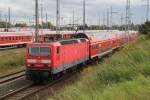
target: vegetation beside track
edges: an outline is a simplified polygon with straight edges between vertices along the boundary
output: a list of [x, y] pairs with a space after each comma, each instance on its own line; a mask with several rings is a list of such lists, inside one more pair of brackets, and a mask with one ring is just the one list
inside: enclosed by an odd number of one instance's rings
[[10, 74], [24, 69], [23, 65], [24, 67], [25, 65], [25, 49], [23, 48], [21, 49], [14, 49], [2, 51], [0, 51], [0, 76], [2, 76]]
[[129, 45], [124, 48], [120, 51], [112, 55], [112, 57], [107, 58], [103, 61], [97, 66], [93, 68], [87, 68], [86, 71], [83, 71], [82, 79], [78, 82], [71, 86], [67, 87], [64, 89], [60, 91], [50, 98], [49, 100], [150, 100], [150, 49], [150, 40], [145, 38], [145, 36], [142, 36], [137, 42]]

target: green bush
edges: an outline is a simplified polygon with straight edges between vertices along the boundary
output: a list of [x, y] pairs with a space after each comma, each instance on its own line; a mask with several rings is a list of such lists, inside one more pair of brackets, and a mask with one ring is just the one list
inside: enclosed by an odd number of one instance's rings
[[146, 22], [140, 26], [139, 30], [140, 32], [141, 33], [148, 36], [149, 39], [150, 37], [150, 21], [148, 21]]
[[98, 93], [97, 96], [98, 96], [97, 100], [150, 100], [150, 95], [149, 97], [150, 91], [150, 78], [146, 78], [142, 76], [132, 81], [127, 81], [123, 83], [115, 84], [110, 87], [107, 87], [102, 93]]

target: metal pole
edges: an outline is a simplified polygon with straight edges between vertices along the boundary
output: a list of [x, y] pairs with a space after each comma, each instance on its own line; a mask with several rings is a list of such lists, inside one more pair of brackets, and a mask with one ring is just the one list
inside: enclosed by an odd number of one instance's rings
[[130, 30], [129, 32], [130, 28], [130, 22], [131, 22], [130, 18], [131, 14], [130, 9], [130, 0], [125, 1], [127, 2], [126, 7], [126, 31], [128, 35], [128, 44], [130, 42], [129, 38], [129, 34]]
[[60, 0], [57, 0], [56, 7], [56, 33], [59, 34], [60, 32]]
[[130, 0], [128, 0], [128, 31], [132, 29], [130, 28], [131, 26], [131, 11]]
[[131, 7], [130, 0], [127, 0], [126, 9], [126, 31], [129, 31], [130, 30], [131, 18], [131, 9], [130, 5]]
[[10, 20], [11, 20], [10, 16], [11, 18], [10, 12], [10, 8], [8, 8], [8, 22], [9, 26], [11, 23]]
[[105, 30], [105, 11], [103, 14], [103, 30]]
[[31, 19], [29, 17], [29, 28], [31, 25]]
[[8, 24], [7, 15], [5, 15], [6, 23], [6, 33], [8, 30]]
[[147, 6], [146, 10], [147, 8], [146, 13], [146, 21], [149, 21], [149, 0], [147, 0]]
[[36, 27], [35, 32], [35, 42], [40, 42], [38, 41], [39, 29], [39, 13], [38, 0], [36, 0], [35, 5], [35, 23], [36, 21], [35, 29]]
[[48, 29], [48, 16], [46, 12], [46, 29]]
[[110, 15], [111, 13], [110, 17], [110, 21], [111, 31], [113, 28], [113, 14], [116, 14], [120, 12], [113, 11], [113, 8], [111, 6], [110, 11]]
[[43, 5], [41, 1], [41, 29], [43, 29]]
[[74, 15], [75, 17], [74, 13], [74, 9], [73, 11], [73, 29], [74, 31], [75, 20], [74, 22], [75, 18]]
[[121, 30], [123, 30], [123, 14], [121, 14]]
[[83, 0], [83, 33], [85, 33], [85, 0]]
[[2, 20], [2, 11], [0, 11], [0, 23]]
[[111, 31], [112, 30], [113, 22], [113, 12], [112, 5], [110, 9], [111, 11], [111, 17], [110, 22], [111, 26], [110, 24], [111, 27]]
[[99, 31], [101, 28], [101, 17], [99, 15]]
[[107, 31], [109, 31], [109, 9], [107, 9]]
[[125, 30], [127, 33], [128, 28], [127, 30], [128, 20], [128, 0], [126, 0], [126, 19], [125, 17], [126, 21], [126, 25]]

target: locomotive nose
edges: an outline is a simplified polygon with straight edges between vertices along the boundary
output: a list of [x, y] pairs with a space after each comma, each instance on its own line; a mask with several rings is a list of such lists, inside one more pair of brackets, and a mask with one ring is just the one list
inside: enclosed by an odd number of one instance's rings
[[27, 67], [38, 68], [43, 68], [41, 69], [49, 68], [51, 65], [51, 48], [50, 47], [36, 46], [32, 46], [28, 47], [27, 62]]

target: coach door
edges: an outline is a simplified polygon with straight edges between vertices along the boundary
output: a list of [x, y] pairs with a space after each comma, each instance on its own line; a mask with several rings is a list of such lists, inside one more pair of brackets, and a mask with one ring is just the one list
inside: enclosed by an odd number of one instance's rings
[[59, 45], [56, 49], [56, 53], [57, 57], [56, 56], [57, 60], [57, 63], [60, 67], [61, 65], [61, 60], [60, 62], [61, 58], [60, 60], [61, 55], [59, 54], [61, 54], [60, 51], [60, 47]]

